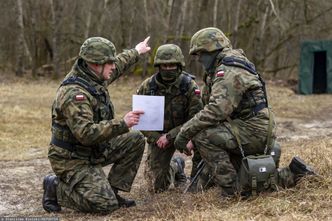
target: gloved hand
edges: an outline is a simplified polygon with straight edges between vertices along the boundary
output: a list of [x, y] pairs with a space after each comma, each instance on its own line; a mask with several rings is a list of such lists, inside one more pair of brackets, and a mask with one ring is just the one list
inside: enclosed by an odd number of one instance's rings
[[176, 138], [174, 142], [174, 145], [177, 150], [178, 150], [182, 153], [184, 152], [187, 156], [191, 155], [191, 153], [189, 149], [188, 149], [186, 145], [187, 145], [187, 144], [190, 140], [190, 139], [182, 135], [182, 133], [179, 133]]

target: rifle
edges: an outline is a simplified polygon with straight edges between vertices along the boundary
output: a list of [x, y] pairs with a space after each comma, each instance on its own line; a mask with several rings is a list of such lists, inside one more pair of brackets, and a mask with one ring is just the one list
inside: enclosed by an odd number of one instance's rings
[[194, 177], [193, 177], [191, 181], [184, 190], [183, 192], [184, 194], [188, 192], [188, 191], [198, 180], [199, 175], [201, 174], [205, 166], [205, 163], [202, 159], [197, 166], [198, 169]]

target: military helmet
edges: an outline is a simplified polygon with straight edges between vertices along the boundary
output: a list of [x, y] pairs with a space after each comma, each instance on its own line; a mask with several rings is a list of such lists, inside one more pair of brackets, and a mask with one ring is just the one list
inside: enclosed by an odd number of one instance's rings
[[86, 40], [82, 45], [80, 49], [79, 56], [88, 62], [98, 64], [104, 64], [110, 61], [116, 61], [116, 49], [113, 43], [110, 41], [104, 38], [100, 37], [91, 37]]
[[200, 30], [193, 35], [191, 39], [190, 45], [190, 49], [189, 54], [194, 55], [198, 53], [196, 52], [210, 52], [218, 50], [229, 47], [231, 47], [231, 44], [229, 40], [222, 31], [217, 28], [211, 27], [207, 28], [205, 28]]
[[180, 47], [174, 44], [165, 44], [163, 45], [162, 45], [157, 49], [156, 54], [154, 60], [154, 66], [157, 66], [161, 64], [170, 64], [174, 63], [175, 64], [180, 64], [183, 68], [185, 65], [184, 57], [180, 48]]

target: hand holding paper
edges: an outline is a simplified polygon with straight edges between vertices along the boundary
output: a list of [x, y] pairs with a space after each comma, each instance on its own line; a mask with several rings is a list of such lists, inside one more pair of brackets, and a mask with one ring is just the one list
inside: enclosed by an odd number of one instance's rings
[[144, 111], [140, 110], [135, 110], [137, 111], [131, 111], [127, 113], [124, 117], [124, 120], [127, 125], [129, 128], [133, 126], [138, 124], [139, 122], [140, 117], [143, 113], [144, 115]]

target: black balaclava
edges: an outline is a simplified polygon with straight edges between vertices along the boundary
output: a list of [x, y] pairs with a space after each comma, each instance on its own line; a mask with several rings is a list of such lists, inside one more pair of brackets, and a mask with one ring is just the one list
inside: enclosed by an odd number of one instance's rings
[[177, 69], [171, 70], [164, 70], [159, 67], [159, 71], [160, 77], [163, 83], [168, 84], [175, 82], [181, 71], [181, 67], [180, 69], [178, 65]]
[[209, 73], [209, 72], [213, 72], [215, 67], [214, 66], [214, 65], [216, 58], [220, 51], [218, 50], [219, 51], [207, 52], [201, 52], [199, 56], [198, 61], [203, 65], [205, 70]]

